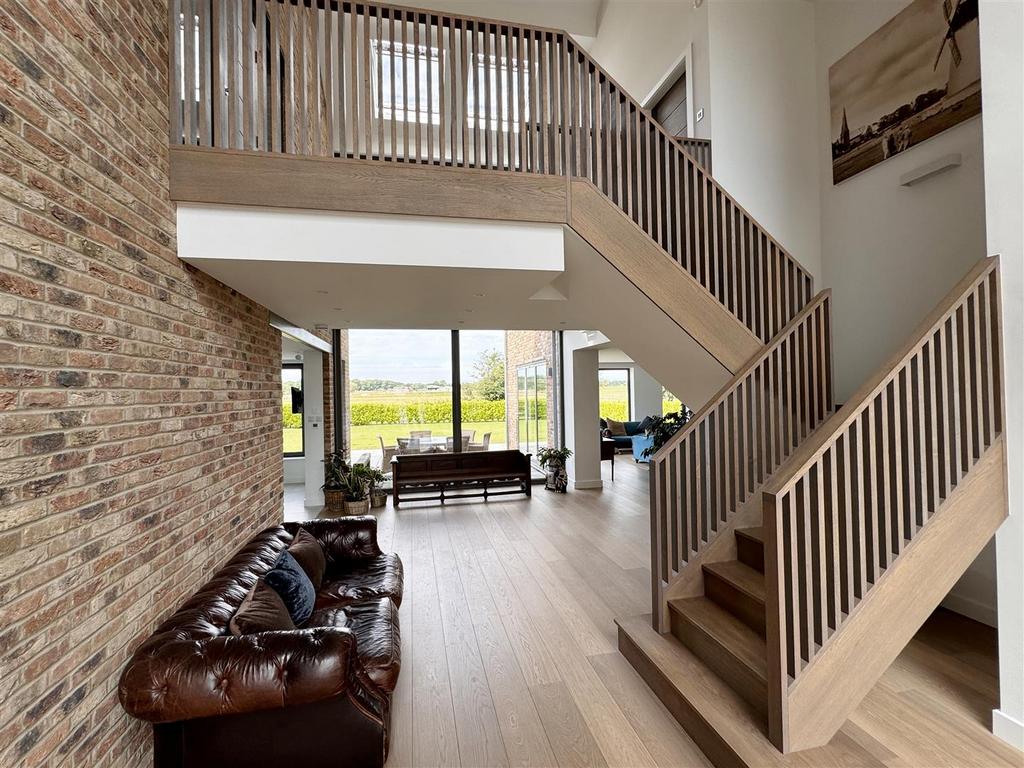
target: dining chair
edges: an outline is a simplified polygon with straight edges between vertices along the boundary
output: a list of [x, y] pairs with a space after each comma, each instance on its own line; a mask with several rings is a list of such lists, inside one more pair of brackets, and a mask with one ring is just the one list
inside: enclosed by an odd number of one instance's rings
[[468, 451], [486, 451], [489, 449], [489, 445], [492, 433], [488, 432], [483, 434], [482, 442], [478, 443], [469, 442], [468, 447]]
[[475, 437], [476, 430], [468, 430], [464, 429], [462, 432], [462, 436], [464, 441], [472, 442]]
[[402, 454], [419, 453], [421, 452], [421, 444], [419, 438], [404, 438], [400, 437], [396, 438], [398, 445], [398, 452]]
[[415, 431], [410, 431], [410, 437], [415, 439], [424, 438], [431, 438], [431, 430], [417, 430]]

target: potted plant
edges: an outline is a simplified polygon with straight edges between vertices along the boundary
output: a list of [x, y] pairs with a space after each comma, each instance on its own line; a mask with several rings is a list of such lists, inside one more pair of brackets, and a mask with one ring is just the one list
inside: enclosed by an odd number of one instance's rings
[[370, 502], [370, 475], [373, 471], [367, 464], [353, 464], [342, 478], [342, 489], [344, 497], [344, 515], [362, 515], [368, 513]]
[[325, 482], [322, 487], [325, 499], [325, 505], [328, 512], [341, 515], [344, 511], [344, 494], [345, 478], [349, 473], [349, 467], [342, 452], [331, 452], [324, 459]]
[[367, 474], [369, 482], [370, 504], [371, 508], [381, 508], [386, 505], [387, 497], [387, 490], [380, 486], [386, 481], [386, 476], [382, 471], [370, 468]]
[[690, 408], [683, 406], [681, 411], [658, 416], [649, 417], [647, 426], [644, 431], [646, 435], [652, 439], [652, 444], [643, 450], [643, 458], [648, 459], [656, 453], [680, 429], [687, 424], [694, 414]]
[[546, 469], [545, 489], [565, 493], [568, 486], [568, 478], [566, 470], [566, 460], [574, 454], [571, 449], [565, 447], [561, 448], [544, 448], [537, 452], [537, 459], [541, 466]]

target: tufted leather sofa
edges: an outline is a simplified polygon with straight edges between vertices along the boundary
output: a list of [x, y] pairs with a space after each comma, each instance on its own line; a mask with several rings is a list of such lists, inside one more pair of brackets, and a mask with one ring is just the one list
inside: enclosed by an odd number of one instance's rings
[[298, 528], [297, 523], [271, 528], [257, 535], [135, 650], [119, 681], [119, 700], [130, 715], [153, 723], [155, 768], [298, 766], [382, 766], [387, 757], [390, 701], [400, 670], [399, 606], [402, 598], [403, 570], [398, 555], [381, 553], [376, 540], [376, 520], [370, 516], [309, 521], [301, 524], [323, 546], [328, 565], [311, 619], [300, 629], [232, 637], [227, 624], [256, 580], [268, 571]]

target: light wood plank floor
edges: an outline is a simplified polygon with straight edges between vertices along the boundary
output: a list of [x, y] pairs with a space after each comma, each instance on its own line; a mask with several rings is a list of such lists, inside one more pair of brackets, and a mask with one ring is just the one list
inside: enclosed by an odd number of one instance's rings
[[[411, 504], [396, 512], [390, 505], [378, 515], [381, 547], [400, 553], [406, 568], [406, 595], [400, 611], [403, 665], [393, 704], [390, 768], [413, 766], [708, 766], [708, 761], [616, 649], [614, 618], [650, 612], [648, 470], [624, 456], [618, 459], [614, 484], [603, 462], [606, 484], [604, 491], [573, 491], [561, 496], [536, 487], [532, 501], [519, 497], [485, 503]], [[877, 743], [891, 756], [900, 756], [899, 765], [958, 765], [955, 749], [942, 750], [942, 733], [982, 736], [996, 699], [994, 632], [969, 622], [943, 612], [931, 621], [883, 679], [888, 708], [877, 717], [898, 721], [900, 703], [928, 699], [927, 707], [914, 709], [915, 719], [930, 707], [935, 714], [934, 739], [920, 747], [894, 729], [894, 743]], [[286, 519], [303, 519], [316, 511], [303, 508], [300, 503], [286, 504]], [[857, 724], [867, 732], [879, 730], [863, 714]]]

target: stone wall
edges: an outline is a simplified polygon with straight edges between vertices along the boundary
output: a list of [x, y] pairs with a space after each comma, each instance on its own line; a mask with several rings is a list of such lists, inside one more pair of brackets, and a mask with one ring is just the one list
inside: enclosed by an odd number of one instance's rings
[[0, 701], [0, 766], [150, 766], [150, 727], [123, 714], [116, 697], [117, 678], [134, 646], [253, 534], [281, 516], [280, 338], [262, 307], [177, 260], [174, 210], [168, 198], [167, 5], [159, 1], [12, 0], [0, 4]]

